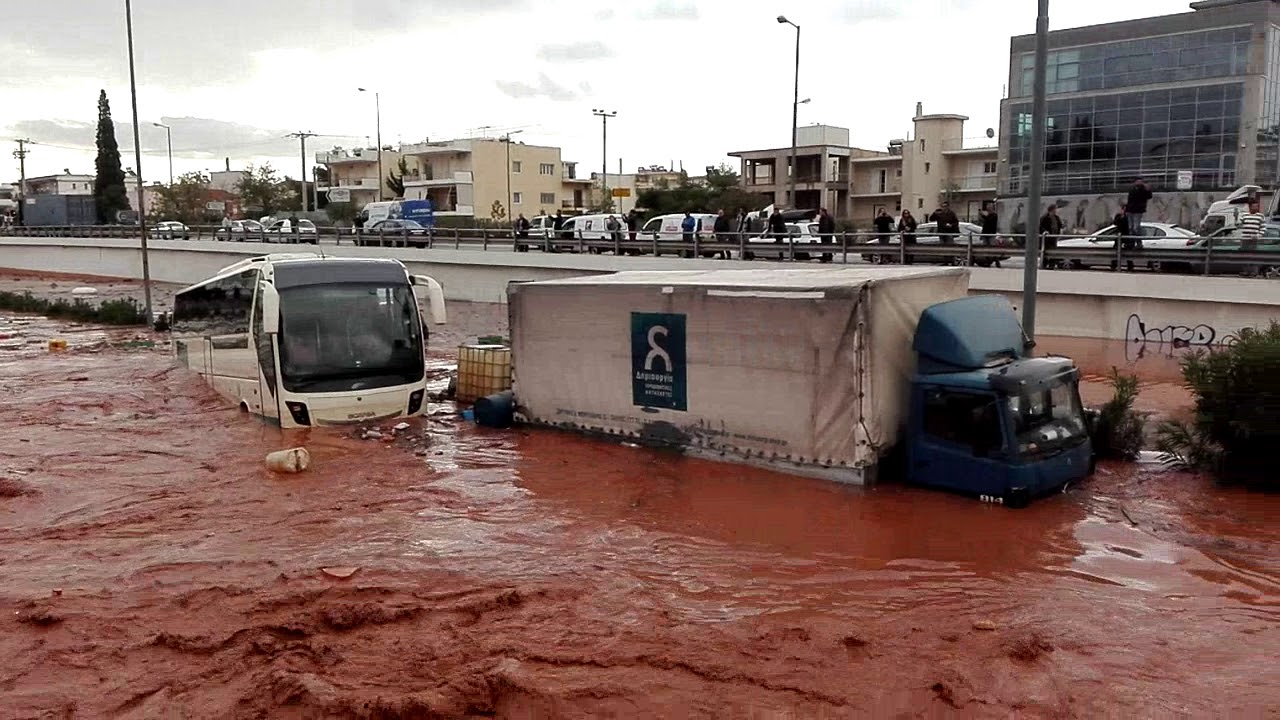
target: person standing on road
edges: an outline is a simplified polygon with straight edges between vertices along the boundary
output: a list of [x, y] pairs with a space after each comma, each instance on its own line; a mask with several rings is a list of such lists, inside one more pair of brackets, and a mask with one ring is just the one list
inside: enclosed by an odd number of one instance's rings
[[[1254, 253], [1258, 251], [1259, 240], [1262, 235], [1264, 224], [1264, 218], [1261, 212], [1259, 199], [1255, 195], [1249, 199], [1248, 208], [1248, 213], [1240, 217], [1239, 223], [1240, 247], [1240, 253]], [[1242, 274], [1249, 277], [1256, 277], [1259, 273], [1259, 265], [1250, 265], [1243, 268]]]
[[878, 234], [877, 239], [880, 244], [888, 244], [890, 240], [890, 235], [894, 228], [894, 223], [893, 219], [883, 207], [877, 216], [874, 220], [874, 226]]
[[[720, 243], [729, 243], [731, 240], [731, 221], [725, 212], [723, 208], [718, 210], [713, 229], [715, 234], [716, 241]], [[728, 250], [721, 250], [716, 254], [723, 259], [728, 259], [729, 255]]]
[[633, 207], [625, 217], [625, 221], [629, 234], [630, 241], [634, 242], [637, 238], [637, 232], [639, 225], [639, 215]]
[[1126, 203], [1126, 213], [1128, 217], [1128, 228], [1132, 236], [1140, 236], [1141, 232], [1143, 217], [1147, 211], [1149, 201], [1153, 196], [1152, 192], [1141, 178], [1137, 178], [1129, 192]]
[[898, 231], [901, 235], [901, 241], [903, 245], [904, 263], [909, 265], [913, 263], [913, 259], [909, 252], [909, 246], [916, 244], [916, 232], [918, 223], [909, 210], [904, 209], [897, 227]]
[[[979, 214], [981, 224], [982, 240], [983, 246], [994, 246], [997, 242], [999, 227], [999, 220], [994, 201], [985, 201]], [[998, 258], [991, 261], [996, 268], [1001, 267], [1001, 262]]]
[[770, 234], [776, 242], [781, 242], [787, 237], [787, 229], [785, 220], [780, 210], [775, 208], [774, 212], [768, 217], [768, 228]]
[[959, 220], [957, 216], [950, 206], [948, 202], [943, 202], [940, 210], [936, 214], [937, 232], [942, 244], [953, 244], [959, 234]]
[[1057, 207], [1056, 203], [1049, 206], [1045, 215], [1040, 219], [1039, 232], [1042, 242], [1041, 268], [1047, 269], [1056, 264], [1051, 262], [1048, 255], [1048, 251], [1057, 247], [1057, 241], [1063, 230], [1063, 223], [1057, 212]]
[[610, 239], [616, 242], [621, 242], [623, 235], [621, 230], [622, 225], [615, 215], [610, 215], [607, 220], [606, 227], [610, 234]]
[[[834, 238], [836, 231], [836, 226], [834, 218], [825, 207], [819, 210], [818, 225], [819, 242], [822, 244], [829, 244], [834, 243]], [[827, 263], [832, 261], [834, 257], [833, 253], [825, 252], [821, 254], [821, 262]]]
[[[696, 233], [698, 222], [690, 212], [686, 212], [684, 218], [681, 223], [682, 237], [683, 242], [693, 245]], [[693, 257], [693, 250], [685, 250], [684, 257], [689, 258]]]
[[751, 230], [751, 219], [745, 207], [740, 207], [737, 216], [736, 235], [735, 240], [740, 241], [744, 240]]

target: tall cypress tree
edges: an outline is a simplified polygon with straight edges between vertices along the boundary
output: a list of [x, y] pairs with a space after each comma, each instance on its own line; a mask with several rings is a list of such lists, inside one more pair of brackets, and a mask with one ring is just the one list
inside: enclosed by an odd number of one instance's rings
[[93, 194], [100, 223], [115, 223], [117, 211], [128, 210], [130, 206], [127, 197], [127, 189], [108, 99], [105, 90], [101, 90], [98, 102], [98, 122], [96, 139], [97, 155], [95, 163], [96, 175]]

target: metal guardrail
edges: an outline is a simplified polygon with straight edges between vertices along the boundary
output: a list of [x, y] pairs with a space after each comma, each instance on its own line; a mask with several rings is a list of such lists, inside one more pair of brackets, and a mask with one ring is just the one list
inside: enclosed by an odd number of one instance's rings
[[[189, 226], [186, 238], [167, 231], [147, 228], [151, 240], [222, 241], [367, 246], [378, 247], [523, 252], [531, 251], [697, 258], [754, 259], [794, 262], [818, 261], [846, 263], [929, 264], [992, 266], [1023, 254], [1022, 245], [1001, 236], [990, 239], [977, 235], [973, 244], [964, 235], [942, 243], [934, 235], [904, 246], [898, 233], [889, 234], [887, 243], [879, 233], [837, 233], [823, 237], [795, 236], [773, 239], [754, 234], [724, 233], [698, 233], [692, 240], [626, 231], [606, 239], [597, 231], [560, 235], [547, 231], [531, 231], [526, 237], [506, 228], [435, 228], [428, 232], [369, 233], [337, 228], [318, 228], [316, 233], [266, 232], [228, 233], [219, 226]], [[1246, 251], [1203, 243], [1183, 248], [1127, 248], [1109, 239], [1095, 248], [1060, 248], [1051, 243], [1042, 248], [1042, 262], [1050, 269], [1103, 268], [1118, 271], [1129, 269], [1200, 274], [1233, 274], [1243, 272], [1280, 275], [1280, 244], [1273, 250]], [[137, 226], [79, 226], [9, 227], [0, 229], [0, 236], [67, 238], [139, 238]], [[1077, 239], [1081, 236], [1059, 236], [1058, 240]]]

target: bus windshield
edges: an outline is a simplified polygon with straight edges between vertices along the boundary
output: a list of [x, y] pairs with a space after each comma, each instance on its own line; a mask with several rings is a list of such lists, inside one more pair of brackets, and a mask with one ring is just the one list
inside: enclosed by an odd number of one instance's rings
[[419, 382], [424, 378], [422, 327], [412, 289], [409, 285], [361, 284], [322, 284], [287, 288], [280, 292], [281, 329], [279, 339], [283, 387], [290, 392], [337, 392], [372, 389]]

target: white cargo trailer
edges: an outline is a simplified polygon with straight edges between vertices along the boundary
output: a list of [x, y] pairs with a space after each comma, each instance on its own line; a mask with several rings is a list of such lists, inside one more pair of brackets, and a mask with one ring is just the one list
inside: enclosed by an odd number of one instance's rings
[[608, 275], [511, 284], [508, 288], [517, 421], [680, 448], [687, 452], [859, 484], [872, 481], [879, 461], [896, 443], [907, 418], [909, 385], [916, 361], [911, 342], [921, 313], [931, 305], [967, 296], [969, 277], [966, 268], [850, 268], [624, 272]]

